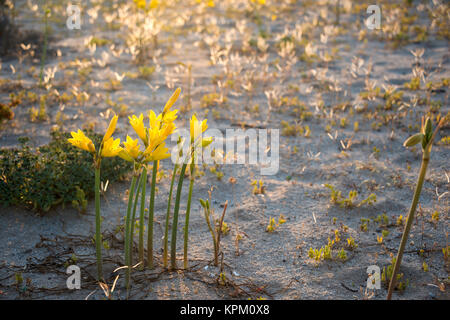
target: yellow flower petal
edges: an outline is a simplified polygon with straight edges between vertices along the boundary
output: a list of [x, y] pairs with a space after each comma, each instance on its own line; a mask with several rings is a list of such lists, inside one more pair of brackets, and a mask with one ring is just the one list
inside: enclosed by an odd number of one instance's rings
[[134, 158], [130, 156], [126, 150], [121, 150], [118, 154], [119, 157], [129, 162], [134, 162]]
[[120, 147], [120, 139], [121, 138], [115, 139], [111, 137], [112, 138], [110, 138], [104, 142], [101, 154], [102, 157], [112, 157], [116, 156], [124, 149]]
[[173, 122], [177, 119], [177, 115], [178, 109], [174, 109], [176, 110], [169, 111], [165, 113], [164, 112], [163, 122], [166, 123]]
[[212, 137], [207, 137], [209, 138], [203, 138], [202, 141], [202, 148], [204, 148], [211, 144], [213, 140], [212, 141]]
[[149, 123], [150, 129], [158, 128], [161, 126], [162, 114], [159, 114], [157, 117], [153, 110], [150, 110], [149, 115]]
[[114, 132], [115, 131], [118, 118], [118, 117], [116, 114], [111, 120], [106, 132], [103, 138], [103, 142], [107, 140], [111, 137]]
[[92, 140], [85, 136], [85, 134], [80, 130], [76, 131], [78, 132], [71, 132], [72, 138], [69, 138], [68, 141], [70, 143], [76, 147], [77, 147], [86, 151], [93, 153], [95, 152], [95, 146], [93, 145]]
[[140, 113], [139, 118], [134, 115], [131, 117], [129, 117], [129, 121], [136, 133], [143, 142], [147, 142], [146, 129], [143, 122], [143, 114], [141, 114]]
[[166, 104], [163, 110], [163, 113], [165, 113], [169, 111], [170, 109], [174, 104], [177, 100], [180, 94], [181, 90], [180, 88], [177, 88], [170, 98], [169, 99]]
[[136, 160], [139, 155], [140, 151], [140, 147], [138, 143], [138, 139], [133, 140], [132, 138], [127, 135], [126, 142], [123, 143], [125, 147], [125, 149], [129, 156]]
[[155, 150], [148, 155], [145, 159], [147, 162], [152, 161], [158, 160], [162, 160], [170, 157], [171, 155], [172, 154], [168, 153], [168, 148], [166, 147], [164, 142], [158, 146]]
[[202, 122], [198, 121], [195, 115], [193, 115], [190, 121], [190, 132], [191, 142], [193, 142], [195, 140], [208, 128], [207, 123], [207, 119], [203, 120]]

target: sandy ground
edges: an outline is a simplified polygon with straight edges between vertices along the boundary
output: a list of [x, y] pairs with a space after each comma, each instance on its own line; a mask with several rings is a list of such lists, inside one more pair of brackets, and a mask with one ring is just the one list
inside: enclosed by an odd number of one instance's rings
[[[335, 21], [334, 14], [324, 0], [315, 6], [295, 2], [271, 19], [263, 17], [268, 46], [266, 58], [260, 50], [243, 51], [248, 40], [257, 38], [258, 26], [238, 5], [199, 9], [199, 4], [166, 8], [159, 21], [162, 26], [156, 50], [151, 42], [144, 64], [156, 66], [156, 71], [149, 79], [133, 78], [125, 72], [137, 73], [139, 65], [130, 51], [127, 23], [136, 10], [130, 9], [127, 15], [111, 6], [112, 1], [104, 1], [96, 21], [83, 23], [80, 31], [65, 29], [64, 3], [55, 2], [51, 25], [50, 56], [46, 63], [46, 70], [57, 67], [50, 89], [63, 93], [85, 92], [90, 96], [87, 102], [52, 103], [47, 109], [49, 120], [30, 122], [29, 109], [37, 104], [24, 102], [14, 110], [15, 119], [1, 124], [0, 147], [16, 146], [18, 136], [29, 135], [35, 145], [47, 143], [51, 126], [60, 125], [67, 131], [91, 124], [101, 133], [109, 122], [99, 115], [111, 110], [118, 112], [117, 106], [108, 104], [108, 99], [129, 106], [120, 115], [118, 137], [132, 132], [125, 115], [144, 113], [151, 107], [160, 110], [175, 87], [182, 86], [183, 96], [177, 107], [187, 106], [187, 74], [176, 62], [192, 64], [192, 108], [181, 113], [176, 125], [183, 128], [193, 112], [207, 118], [210, 128], [226, 129], [240, 126], [283, 129], [282, 121], [309, 127], [311, 135], [280, 136], [280, 161], [278, 174], [261, 177], [259, 165], [221, 165], [218, 169], [225, 174], [220, 181], [206, 166], [194, 189], [190, 228], [190, 269], [171, 272], [161, 269], [161, 245], [170, 176], [163, 178], [158, 185], [155, 219], [156, 269], [133, 272], [132, 299], [227, 299], [231, 298], [304, 299], [384, 299], [387, 291], [385, 284], [372, 295], [365, 291], [368, 265], [388, 266], [399, 245], [403, 227], [395, 225], [399, 215], [407, 215], [420, 164], [420, 150], [407, 150], [401, 144], [415, 130], [420, 117], [432, 109], [422, 102], [411, 106], [414, 96], [426, 97], [427, 91], [407, 91], [402, 85], [411, 80], [415, 59], [411, 52], [424, 47], [425, 51], [420, 61], [430, 82], [450, 77], [448, 41], [431, 35], [427, 41], [391, 48], [368, 30], [364, 40], [358, 38], [365, 26], [357, 23], [363, 15], [341, 13], [339, 33], [330, 32], [326, 43], [320, 41], [320, 34]], [[86, 215], [71, 208], [55, 208], [43, 216], [22, 208], [0, 208], [0, 299], [102, 299], [104, 295], [94, 280], [96, 270], [92, 238], [94, 234], [94, 203], [90, 201]], [[441, 250], [448, 245], [449, 181], [449, 146], [439, 143], [434, 147], [417, 214], [403, 260], [401, 271], [408, 282], [406, 290], [395, 294], [395, 299], [449, 299], [449, 266]], [[122, 234], [116, 228], [124, 222], [129, 180], [111, 186], [102, 201], [103, 231], [111, 249], [104, 250], [106, 275], [110, 286], [116, 274], [113, 270], [122, 265]], [[296, 59], [289, 72], [283, 69], [288, 60], [280, 56], [276, 45], [286, 29], [293, 30], [296, 24], [309, 23], [322, 13], [327, 19], [302, 36], [317, 47], [317, 55], [338, 48], [331, 61]], [[7, 102], [9, 93], [23, 90], [44, 93], [36, 87], [40, 61], [27, 57], [2, 59], [0, 101]], [[225, 219], [231, 231], [222, 239], [223, 265], [227, 285], [217, 282], [219, 270], [212, 265], [212, 241], [197, 199], [205, 197], [212, 186], [215, 212], [220, 213], [226, 200], [229, 204]], [[226, 104], [202, 108], [200, 101], [205, 94], [222, 91], [211, 79], [224, 74], [224, 66], [210, 64], [210, 47], [231, 48], [229, 56], [239, 54], [239, 58], [224, 64], [235, 71], [233, 88], [225, 89]], [[403, 91], [404, 106], [381, 111], [371, 118], [383, 100], [364, 101], [358, 96], [366, 87], [366, 77], [380, 87], [392, 85]], [[345, 209], [331, 203], [329, 190], [323, 184], [334, 185], [345, 197], [350, 190], [358, 190], [358, 203], [372, 193], [376, 193], [377, 203]], [[303, 121], [290, 104], [270, 108], [264, 91], [279, 91], [277, 97], [298, 98], [312, 115]], [[39, 18], [25, 1], [17, 1], [18, 15], [15, 21], [25, 29], [42, 28]], [[338, 229], [341, 239], [333, 249], [333, 259], [317, 262], [308, 257], [308, 249], [324, 247]], [[74, 254], [82, 273], [81, 290], [67, 290], [65, 269]], [[440, 114], [449, 112], [448, 86], [432, 94], [431, 100], [441, 101]], [[385, 226], [371, 220], [366, 231], [361, 230], [361, 218], [374, 219], [385, 212], [390, 222]], [[277, 219], [282, 214], [287, 220], [272, 233], [265, 232], [271, 216]], [[265, 188], [264, 194], [253, 194], [251, 182], [262, 178]], [[110, 41], [104, 46], [90, 47], [85, 44], [93, 36]], [[121, 278], [113, 295], [117, 299], [126, 297]], [[116, 76], [124, 76], [116, 91], [106, 88]], [[103, 14], [119, 14], [112, 21], [120, 27], [109, 27]], [[448, 125], [436, 137], [437, 142], [450, 133]], [[390, 231], [381, 244], [376, 241], [382, 230]], [[342, 247], [348, 258], [343, 262], [336, 257]], [[249, 78], [255, 87], [250, 93], [244, 89]], [[428, 26], [430, 20], [420, 15], [418, 24]], [[357, 245], [352, 251], [346, 244], [351, 236]], [[179, 236], [178, 251], [182, 265], [182, 236]], [[22, 273], [24, 284], [16, 285], [15, 276]], [[430, 218], [435, 210], [440, 213], [438, 223]], [[166, 161], [161, 167], [170, 173], [172, 165]], [[236, 231], [242, 235], [238, 248], [235, 242]], [[304, 44], [298, 46], [297, 58], [304, 52]], [[91, 68], [85, 77], [78, 74], [85, 68]], [[354, 121], [359, 122], [359, 131], [354, 131]], [[187, 184], [183, 191], [183, 199], [187, 198]], [[245, 20], [244, 32], [237, 31]], [[148, 84], [160, 87], [153, 92]], [[229, 182], [230, 177], [237, 179], [235, 185]], [[359, 68], [355, 58], [363, 60]], [[183, 206], [180, 231], [184, 220]], [[347, 125], [339, 125], [344, 117]], [[348, 102], [346, 109], [338, 106]], [[63, 121], [56, 119], [59, 111]]]

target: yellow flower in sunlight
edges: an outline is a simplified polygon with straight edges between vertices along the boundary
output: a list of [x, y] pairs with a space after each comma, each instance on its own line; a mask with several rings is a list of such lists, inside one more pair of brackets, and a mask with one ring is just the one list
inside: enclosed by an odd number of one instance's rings
[[118, 156], [126, 161], [130, 162], [134, 162], [135, 159], [129, 155], [127, 151], [124, 149], [122, 149], [118, 154]]
[[115, 131], [118, 118], [118, 117], [116, 114], [111, 120], [106, 132], [103, 138], [103, 142], [107, 140], [111, 137], [114, 132]]
[[138, 143], [138, 139], [134, 140], [130, 137], [127, 134], [126, 142], [123, 143], [124, 147], [125, 145], [125, 150], [133, 159], [137, 159], [137, 158], [139, 155], [140, 151], [140, 147]]
[[203, 138], [202, 141], [202, 148], [204, 148], [211, 144], [213, 140], [213, 138], [211, 137], [206, 137], [208, 138]]
[[181, 92], [181, 89], [179, 88], [178, 87], [169, 99], [166, 104], [163, 110], [163, 113], [167, 113], [177, 100]]
[[146, 129], [143, 122], [143, 114], [141, 114], [140, 113], [139, 118], [134, 115], [131, 117], [129, 117], [129, 121], [136, 133], [143, 142], [147, 142]]
[[207, 123], [207, 119], [206, 119], [202, 121], [198, 121], [195, 115], [194, 114], [190, 120], [190, 132], [191, 142], [192, 142], [196, 139], [208, 128]]
[[147, 161], [149, 161], [162, 160], [167, 158], [170, 157], [170, 153], [168, 153], [168, 149], [169, 148], [165, 147], [165, 142], [163, 142], [154, 150], [147, 155], [145, 159]]
[[74, 146], [89, 152], [94, 153], [95, 151], [95, 147], [91, 139], [90, 139], [80, 130], [77, 131], [79, 132], [71, 132], [72, 138], [67, 139]]
[[150, 110], [149, 113], [149, 124], [150, 130], [157, 128], [160, 128], [161, 124], [162, 114], [159, 114], [157, 117], [153, 110]]
[[157, 0], [151, 0], [150, 3], [149, 7], [151, 8], [149, 9], [154, 9], [158, 7], [159, 5], [159, 1]]
[[145, 9], [146, 7], [146, 0], [134, 0], [134, 1], [136, 5], [139, 9]]
[[177, 116], [177, 114], [178, 110], [176, 108], [175, 110], [169, 111], [165, 113], [164, 112], [163, 122], [166, 123], [174, 122], [176, 120]]
[[120, 139], [121, 138], [115, 139], [111, 137], [103, 143], [103, 146], [101, 152], [101, 157], [113, 157], [118, 155], [123, 149], [120, 145]]
[[162, 127], [163, 128], [156, 127], [150, 128], [148, 131], [149, 141], [148, 146], [144, 153], [148, 153], [151, 152], [167, 138], [175, 129], [175, 125], [172, 123], [168, 123], [168, 124]]

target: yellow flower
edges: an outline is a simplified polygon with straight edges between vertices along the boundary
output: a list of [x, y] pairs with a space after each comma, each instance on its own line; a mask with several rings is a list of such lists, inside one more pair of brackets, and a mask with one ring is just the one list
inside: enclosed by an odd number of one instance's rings
[[152, 129], [159, 128], [161, 125], [162, 114], [160, 114], [157, 116], [153, 110], [150, 110], [149, 113], [149, 125], [150, 129]]
[[130, 137], [127, 134], [126, 142], [123, 143], [125, 147], [125, 151], [134, 159], [138, 159], [137, 158], [139, 155], [140, 151], [140, 147], [138, 143], [138, 139], [134, 140]]
[[139, 118], [134, 115], [131, 117], [129, 117], [129, 121], [136, 133], [143, 142], [147, 142], [146, 129], [143, 122], [143, 114], [140, 114]]
[[107, 140], [111, 137], [114, 132], [115, 131], [118, 118], [118, 117], [116, 114], [111, 120], [106, 132], [103, 138], [103, 142]]
[[202, 121], [198, 121], [195, 115], [193, 115], [190, 121], [190, 130], [191, 144], [195, 140], [208, 128], [207, 123], [207, 119], [206, 119]]
[[170, 153], [168, 153], [168, 149], [169, 148], [165, 147], [165, 142], [163, 142], [154, 150], [147, 155], [145, 159], [147, 162], [152, 161], [158, 160], [162, 160], [167, 158], [170, 157]]
[[166, 127], [162, 129], [156, 128], [149, 129], [149, 141], [148, 146], [144, 152], [144, 153], [148, 154], [151, 152], [166, 139], [168, 135], [166, 134], [165, 133]]
[[178, 111], [177, 109], [175, 110], [169, 111], [165, 113], [164, 112], [163, 121], [165, 123], [174, 122], [178, 116], [176, 115]]
[[151, 0], [150, 3], [150, 9], [154, 9], [158, 7], [159, 5], [159, 1], [157, 0]]
[[122, 149], [118, 154], [119, 157], [129, 162], [134, 162], [134, 158], [130, 156], [126, 150]]
[[177, 88], [170, 98], [169, 99], [166, 104], [163, 110], [164, 115], [166, 113], [167, 113], [177, 100], [180, 94], [181, 90], [180, 88]]
[[204, 138], [201, 140], [202, 144], [202, 148], [204, 148], [211, 144], [213, 140], [212, 141], [212, 137], [207, 137], [209, 138]]
[[94, 153], [95, 151], [95, 147], [91, 139], [90, 139], [80, 130], [77, 131], [79, 132], [71, 132], [72, 138], [67, 139], [74, 146], [89, 152]]
[[111, 137], [112, 138], [110, 138], [104, 142], [103, 147], [101, 151], [101, 157], [113, 157], [118, 155], [123, 149], [120, 145], [120, 138], [116, 139], [115, 139]]
[[134, 1], [136, 5], [139, 9], [145, 9], [146, 7], [146, 0], [134, 0]]

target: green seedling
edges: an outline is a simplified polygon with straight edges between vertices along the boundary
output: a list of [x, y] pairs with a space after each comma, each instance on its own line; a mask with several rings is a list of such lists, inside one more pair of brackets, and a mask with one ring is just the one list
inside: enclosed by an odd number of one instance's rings
[[275, 222], [275, 218], [271, 217], [269, 219], [269, 223], [267, 227], [266, 228], [266, 232], [267, 232], [271, 233], [275, 231], [278, 227], [286, 222], [285, 216], [281, 214], [279, 218], [278, 219], [278, 223]]
[[261, 180], [254, 180], [251, 184], [253, 187], [253, 189], [252, 193], [256, 195], [259, 194], [264, 194], [265, 192], [265, 188], [264, 183], [261, 178]]
[[215, 214], [214, 216], [214, 211], [211, 207], [211, 191], [209, 191], [209, 199], [205, 200], [199, 198], [199, 201], [204, 211], [204, 215], [210, 232], [213, 239], [214, 257], [214, 265], [218, 267], [219, 261], [220, 247], [221, 235], [224, 235], [224, 217], [226, 212], [227, 206], [227, 202], [225, 202], [223, 212], [220, 219], [216, 219]]
[[359, 246], [355, 243], [355, 239], [354, 241], [353, 237], [349, 237], [351, 238], [347, 238], [347, 244], [349, 249], [352, 250], [356, 249]]
[[411, 147], [417, 144], [422, 145], [422, 162], [416, 187], [402, 237], [395, 264], [393, 271], [393, 275], [390, 282], [387, 298], [387, 300], [390, 300], [397, 280], [396, 278], [402, 259], [403, 254], [409, 234], [414, 218], [415, 211], [420, 197], [420, 195], [425, 178], [426, 172], [430, 158], [430, 155], [434, 138], [438, 131], [444, 124], [446, 120], [442, 118], [433, 133], [431, 118], [427, 118], [426, 121], [422, 116], [421, 132], [414, 135], [407, 139], [404, 143], [404, 147]]

